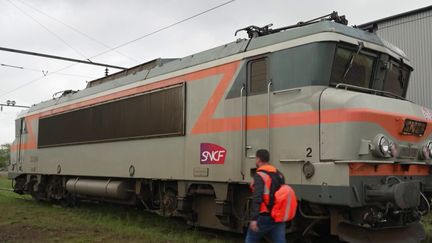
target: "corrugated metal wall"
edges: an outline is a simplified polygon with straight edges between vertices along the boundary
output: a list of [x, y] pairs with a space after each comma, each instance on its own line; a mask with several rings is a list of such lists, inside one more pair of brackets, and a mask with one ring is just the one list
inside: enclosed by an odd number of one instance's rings
[[410, 78], [410, 84], [407, 95], [409, 99], [421, 105], [432, 108], [432, 9], [426, 11], [378, 23], [378, 29], [376, 33], [381, 37], [386, 40], [397, 46], [405, 52], [412, 63], [415, 69]]

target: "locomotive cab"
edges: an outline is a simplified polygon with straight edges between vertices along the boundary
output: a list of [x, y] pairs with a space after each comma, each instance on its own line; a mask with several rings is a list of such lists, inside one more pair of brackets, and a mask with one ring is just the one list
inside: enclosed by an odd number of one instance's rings
[[[432, 153], [432, 111], [406, 100], [410, 74], [413, 70], [408, 59], [401, 50], [373, 34], [356, 29], [345, 28], [340, 24], [332, 24], [328, 31], [344, 34], [333, 40], [325, 39], [312, 43], [306, 43], [246, 60], [249, 70], [240, 80], [246, 80], [246, 121], [246, 127], [257, 122], [251, 115], [268, 113], [261, 132], [246, 129], [245, 147], [247, 163], [253, 171], [253, 164], [249, 162], [257, 147], [269, 148], [273, 157], [273, 161], [287, 177], [287, 183], [292, 184], [301, 200], [300, 207], [301, 215], [312, 223], [331, 221], [331, 232], [346, 240], [354, 240], [355, 231], [345, 229], [346, 225], [376, 230], [398, 228], [402, 239], [412, 237], [421, 238], [419, 231], [410, 227], [430, 210], [429, 166]], [[256, 48], [273, 39], [281, 38], [289, 33], [279, 32], [261, 36], [251, 40], [250, 47]], [[300, 29], [309, 29], [329, 23], [317, 23]], [[261, 97], [253, 92], [252, 88], [261, 87]], [[256, 62], [267, 62], [255, 72]], [[290, 34], [294, 35], [295, 29]]]
[[[421, 216], [430, 210], [428, 192], [424, 189], [428, 182], [430, 155], [429, 145], [431, 141], [431, 120], [427, 115], [430, 111], [407, 100], [406, 97], [410, 73], [413, 69], [402, 58], [398, 59], [385, 53], [365, 48], [360, 40], [357, 46], [338, 45], [335, 52], [329, 88], [323, 91], [320, 98], [320, 119], [321, 161], [334, 161], [335, 165], [347, 165], [350, 192], [346, 202], [350, 209], [337, 212], [341, 217], [341, 222], [372, 229], [402, 227], [418, 222]], [[417, 231], [406, 235], [417, 235]], [[351, 239], [349, 235], [344, 239]]]
[[[430, 110], [415, 104], [406, 99], [410, 73], [413, 69], [405, 58], [392, 55], [379, 49], [367, 48], [360, 39], [357, 45], [337, 44], [334, 55], [329, 87], [323, 90], [320, 97], [320, 163], [333, 162], [338, 167], [346, 167], [347, 172], [345, 198], [334, 197], [333, 203], [349, 206], [333, 210], [331, 219], [339, 223], [342, 227], [333, 227], [332, 231], [343, 239], [350, 241], [356, 238], [352, 236], [353, 232], [344, 228], [346, 224], [369, 229], [393, 228], [406, 227], [398, 232], [406, 237], [421, 238], [421, 231], [411, 229], [422, 216], [430, 211], [429, 170], [432, 140], [431, 133], [432, 132]], [[320, 198], [310, 198], [316, 202], [328, 202]], [[328, 193], [328, 197], [342, 192]], [[322, 197], [324, 193], [319, 193], [317, 197]]]

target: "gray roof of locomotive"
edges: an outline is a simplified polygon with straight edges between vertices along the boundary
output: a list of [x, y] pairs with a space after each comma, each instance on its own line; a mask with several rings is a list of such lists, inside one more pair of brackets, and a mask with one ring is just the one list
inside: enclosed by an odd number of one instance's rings
[[320, 22], [283, 31], [251, 39], [248, 46], [249, 39], [242, 39], [201, 52], [181, 58], [165, 59], [156, 59], [129, 69], [89, 82], [87, 88], [75, 93], [66, 95], [59, 98], [42, 102], [31, 107], [26, 113], [82, 98], [94, 94], [132, 83], [194, 66], [240, 53], [283, 42], [307, 36], [324, 32], [329, 32], [338, 33], [389, 48], [396, 52], [401, 56], [406, 58], [404, 53], [372, 33], [355, 28], [329, 21], [322, 21]]

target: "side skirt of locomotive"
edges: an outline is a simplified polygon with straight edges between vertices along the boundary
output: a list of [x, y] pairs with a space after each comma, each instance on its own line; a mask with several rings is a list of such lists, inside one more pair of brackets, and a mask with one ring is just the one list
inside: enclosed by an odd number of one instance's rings
[[[20, 194], [30, 194], [36, 200], [47, 201], [61, 204], [65, 206], [73, 206], [81, 200], [92, 201], [101, 201], [110, 203], [142, 207], [145, 210], [167, 217], [171, 216], [184, 218], [189, 225], [240, 233], [244, 233], [248, 226], [251, 202], [251, 193], [248, 184], [240, 183], [189, 181], [150, 179], [106, 178], [26, 174], [15, 178], [14, 191]], [[292, 237], [299, 237], [325, 235], [329, 234], [329, 216], [316, 217], [317, 212], [329, 213], [325, 207], [318, 205], [312, 205], [302, 202], [300, 212], [292, 222], [288, 224], [287, 233], [292, 233]]]
[[190, 225], [236, 232], [242, 232], [247, 225], [249, 212], [250, 194], [248, 184], [216, 182], [187, 181], [152, 179], [104, 178], [48, 175], [39, 175], [27, 174], [15, 178], [14, 191], [20, 194], [30, 194], [35, 200], [50, 201], [72, 206], [81, 200], [97, 201], [134, 206], [139, 206], [148, 211], [156, 213], [162, 216], [172, 216], [185, 218]]

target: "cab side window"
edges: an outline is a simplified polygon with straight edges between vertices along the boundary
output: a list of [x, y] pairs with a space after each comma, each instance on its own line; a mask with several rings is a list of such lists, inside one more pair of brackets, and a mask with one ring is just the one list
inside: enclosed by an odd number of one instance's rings
[[267, 89], [268, 78], [267, 69], [267, 58], [261, 58], [259, 59], [253, 60], [249, 62], [249, 73], [248, 77], [249, 89], [249, 93], [253, 94], [265, 92]]

